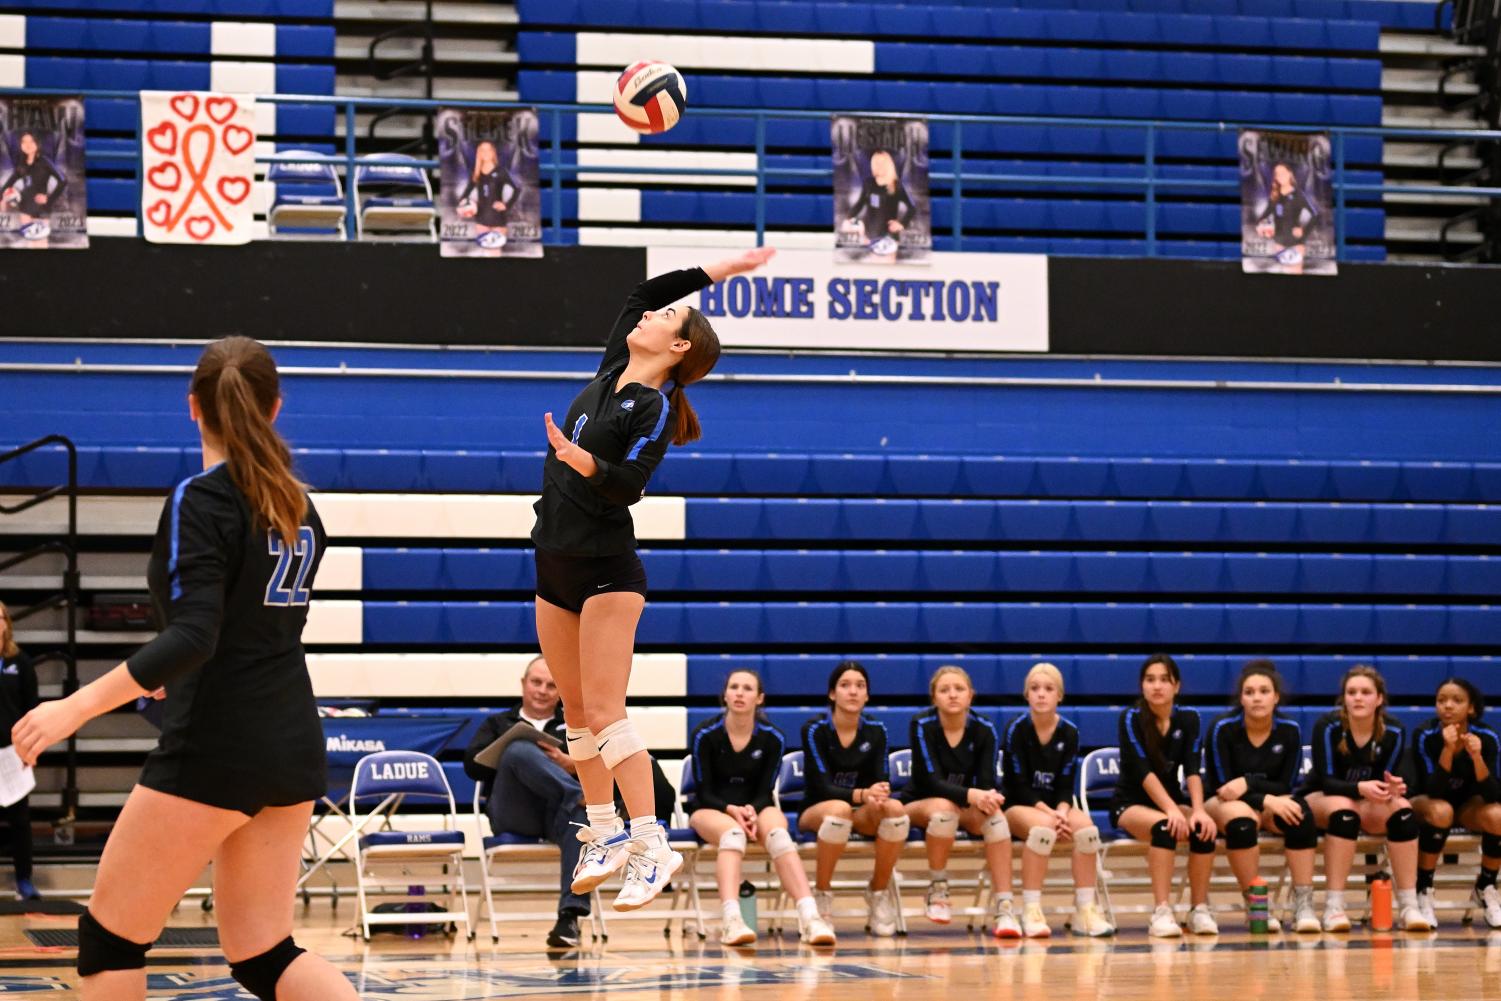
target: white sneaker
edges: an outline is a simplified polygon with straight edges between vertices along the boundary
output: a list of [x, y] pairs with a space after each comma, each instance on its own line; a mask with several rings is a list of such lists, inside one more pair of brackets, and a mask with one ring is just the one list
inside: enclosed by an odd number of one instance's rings
[[1402, 930], [1424, 932], [1433, 930], [1434, 926], [1428, 920], [1420, 906], [1410, 906], [1402, 908], [1400, 916]]
[[1293, 907], [1294, 911], [1294, 931], [1300, 934], [1317, 933], [1321, 931], [1321, 925], [1313, 905], [1312, 891], [1308, 890], [1294, 891]]
[[580, 855], [573, 874], [571, 886], [572, 893], [583, 896], [587, 895], [604, 882], [625, 863], [629, 836], [623, 827], [613, 835], [601, 836], [586, 826], [579, 829], [576, 838], [586, 846]]
[[832, 890], [822, 890], [814, 888], [812, 892], [819, 917], [827, 924], [832, 925], [833, 921], [833, 910], [834, 896]]
[[1435, 907], [1435, 895], [1433, 890], [1430, 888], [1418, 893], [1418, 906], [1430, 927], [1435, 929], [1439, 926]]
[[865, 894], [868, 910], [867, 932], [879, 936], [891, 936], [896, 934], [898, 922], [895, 902], [893, 898], [892, 888], [888, 887], [879, 891], [866, 887]]
[[942, 880], [935, 880], [929, 886], [926, 892], [925, 903], [925, 909], [926, 917], [935, 924], [946, 925], [952, 921], [952, 909], [948, 883]]
[[720, 937], [721, 944], [731, 946], [741, 946], [753, 944], [757, 939], [757, 933], [745, 923], [737, 905], [732, 909], [725, 909], [723, 913], [722, 927]]
[[1219, 931], [1217, 923], [1207, 905], [1201, 904], [1193, 907], [1189, 916], [1189, 930], [1196, 935], [1217, 935]]
[[1172, 938], [1181, 937], [1182, 930], [1170, 906], [1166, 904], [1156, 906], [1149, 927], [1149, 936], [1157, 938]]
[[1076, 907], [1071, 923], [1072, 934], [1093, 937], [1103, 937], [1113, 935], [1117, 929], [1106, 918], [1097, 904], [1090, 903]]
[[1051, 929], [1046, 920], [1043, 910], [1039, 904], [1026, 904], [1023, 909], [1022, 926], [1022, 931], [1026, 938], [1045, 938], [1051, 936]]
[[1472, 894], [1472, 902], [1483, 911], [1484, 919], [1487, 926], [1493, 929], [1501, 928], [1501, 891], [1493, 884], [1482, 889], [1476, 888]]
[[804, 921], [800, 915], [799, 920], [799, 932], [801, 940], [804, 944], [815, 946], [832, 946], [836, 944], [836, 935], [831, 925], [820, 915]]
[[1351, 923], [1343, 906], [1334, 904], [1326, 904], [1325, 910], [1322, 921], [1322, 927], [1325, 932], [1347, 932], [1351, 930]]
[[1014, 912], [1013, 903], [1010, 899], [997, 900], [994, 910], [994, 918], [992, 925], [994, 938], [1002, 939], [1020, 939], [1023, 934], [1022, 929]]
[[611, 906], [617, 911], [637, 910], [649, 903], [659, 895], [683, 864], [683, 855], [667, 846], [664, 838], [659, 847], [651, 847], [643, 840], [628, 840], [624, 885]]

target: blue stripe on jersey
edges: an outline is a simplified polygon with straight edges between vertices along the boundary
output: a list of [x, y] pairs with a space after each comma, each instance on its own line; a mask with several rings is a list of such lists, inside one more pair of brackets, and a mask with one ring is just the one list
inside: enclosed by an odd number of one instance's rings
[[1210, 740], [1207, 745], [1207, 756], [1212, 772], [1212, 777], [1217, 780], [1217, 784], [1222, 784], [1226, 777], [1219, 755], [1218, 744], [1218, 735], [1221, 728], [1242, 718], [1241, 715], [1225, 717], [1217, 722], [1213, 729]]
[[1202, 741], [1203, 735], [1202, 722], [1202, 718], [1196, 709], [1188, 708], [1182, 710], [1191, 714], [1196, 722], [1196, 733], [1195, 740], [1190, 750], [1190, 754], [1195, 757], [1201, 756], [1202, 752]]
[[725, 721], [722, 715], [713, 725], [703, 728], [695, 735], [692, 752], [694, 777], [697, 783], [702, 786], [704, 781], [701, 770], [701, 760], [700, 745], [704, 737], [716, 730], [725, 728]]
[[1395, 732], [1397, 738], [1392, 751], [1385, 764], [1385, 770], [1391, 772], [1398, 766], [1405, 737], [1405, 732], [1400, 726], [1390, 726], [1389, 728]]
[[1495, 760], [1491, 763], [1490, 770], [1493, 776], [1501, 773], [1501, 738], [1494, 730], [1487, 726], [1471, 723], [1469, 728], [1470, 732], [1490, 736], [1496, 749]]
[[195, 480], [211, 473], [224, 463], [218, 463], [181, 482], [174, 491], [172, 501], [170, 529], [170, 547], [168, 567], [168, 576], [170, 587], [170, 598], [174, 601], [182, 598], [182, 587], [178, 569], [180, 546], [180, 508], [187, 486]]
[[577, 444], [582, 431], [589, 418], [587, 414], [582, 414], [575, 424], [570, 438], [571, 442]]
[[924, 761], [930, 774], [935, 770], [927, 742], [925, 721], [921, 721], [916, 728], [918, 737], [920, 750]]
[[756, 723], [754, 729], [768, 733], [777, 741], [778, 748], [776, 753], [779, 760], [785, 750], [785, 740], [779, 730], [774, 726], [768, 723]]
[[1324, 736], [1326, 751], [1327, 774], [1332, 777], [1336, 774], [1335, 769], [1335, 765], [1334, 746], [1332, 738], [1332, 731], [1335, 725], [1333, 722], [1325, 727]]
[[1426, 739], [1440, 731], [1440, 727], [1436, 725], [1420, 731], [1415, 740], [1415, 745], [1428, 773], [1432, 773], [1437, 770], [1435, 764], [1426, 748]]
[[1139, 716], [1139, 708], [1134, 707], [1127, 709], [1126, 720], [1126, 732], [1139, 757], [1147, 760], [1147, 754], [1141, 741], [1138, 739], [1134, 725], [1134, 718]]
[[812, 754], [814, 761], [820, 772], [828, 776], [829, 772], [818, 751], [817, 738], [817, 732], [819, 728], [831, 724], [830, 719], [826, 718], [815, 722], [808, 732], [807, 751]]
[[625, 460], [627, 462], [634, 461], [645, 446], [655, 440], [661, 433], [665, 425], [669, 409], [667, 398], [658, 390], [658, 394], [662, 401], [662, 405], [656, 425], [650, 435], [637, 440], [628, 453]]

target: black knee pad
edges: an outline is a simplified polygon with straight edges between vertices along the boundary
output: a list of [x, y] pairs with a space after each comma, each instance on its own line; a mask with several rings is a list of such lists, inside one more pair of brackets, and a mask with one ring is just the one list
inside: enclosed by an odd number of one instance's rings
[[1305, 804], [1300, 804], [1303, 808], [1302, 818], [1295, 824], [1289, 825], [1280, 817], [1274, 817], [1274, 824], [1283, 835], [1286, 850], [1313, 849], [1317, 843], [1317, 830], [1312, 817], [1312, 812]]
[[1360, 817], [1354, 810], [1336, 810], [1329, 818], [1327, 832], [1329, 836], [1352, 840], [1357, 840], [1360, 833]]
[[264, 1001], [275, 1001], [276, 985], [288, 966], [306, 951], [296, 945], [292, 936], [288, 936], [269, 950], [261, 954], [230, 965], [232, 977], [252, 994]]
[[1481, 841], [1481, 852], [1484, 857], [1493, 859], [1501, 858], [1501, 835], [1491, 834], [1483, 834]]
[[1240, 817], [1230, 820], [1225, 827], [1226, 847], [1230, 850], [1239, 850], [1252, 848], [1257, 845], [1259, 824], [1251, 818]]
[[1388, 841], [1394, 843], [1403, 843], [1416, 840], [1419, 835], [1419, 824], [1413, 811], [1409, 807], [1397, 811], [1389, 817], [1386, 823], [1386, 829]]
[[1201, 839], [1196, 834], [1191, 834], [1189, 841], [1189, 850], [1191, 854], [1202, 855], [1211, 855], [1215, 853], [1216, 849], [1216, 842], [1215, 838]]
[[76, 966], [80, 976], [89, 976], [105, 972], [143, 969], [147, 953], [152, 943], [140, 944], [121, 937], [104, 928], [87, 909], [78, 921], [79, 947]]
[[1421, 823], [1418, 839], [1420, 851], [1429, 854], [1441, 854], [1451, 830], [1447, 827], [1439, 828], [1426, 823]]
[[1169, 831], [1168, 821], [1164, 819], [1158, 822], [1151, 827], [1150, 842], [1151, 847], [1175, 851], [1177, 847], [1177, 841]]

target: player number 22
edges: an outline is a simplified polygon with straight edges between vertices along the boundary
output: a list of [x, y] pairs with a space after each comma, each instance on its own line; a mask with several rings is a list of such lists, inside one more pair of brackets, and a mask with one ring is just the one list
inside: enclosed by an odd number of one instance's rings
[[[291, 607], [308, 605], [310, 596], [304, 586], [314, 560], [316, 541], [312, 528], [303, 525], [299, 531], [295, 547], [288, 548], [279, 534], [275, 530], [268, 531], [268, 554], [277, 557], [277, 563], [267, 586], [264, 604], [268, 606]], [[289, 589], [288, 584], [294, 554], [299, 561], [295, 578]]]

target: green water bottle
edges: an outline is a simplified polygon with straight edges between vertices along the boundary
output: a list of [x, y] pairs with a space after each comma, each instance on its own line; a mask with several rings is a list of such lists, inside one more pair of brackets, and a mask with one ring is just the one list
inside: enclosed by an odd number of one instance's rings
[[753, 883], [747, 880], [743, 880], [739, 887], [738, 902], [741, 915], [747, 927], [754, 931], [757, 927], [757, 890]]
[[1245, 892], [1250, 933], [1265, 934], [1269, 932], [1269, 894], [1267, 885], [1259, 876], [1249, 884]]

